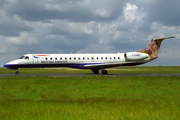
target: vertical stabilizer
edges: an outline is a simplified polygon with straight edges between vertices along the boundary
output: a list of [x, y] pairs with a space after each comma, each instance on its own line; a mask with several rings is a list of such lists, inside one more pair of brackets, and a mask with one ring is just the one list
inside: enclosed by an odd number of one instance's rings
[[165, 39], [176, 38], [173, 36], [169, 37], [163, 38], [156, 38], [152, 39], [150, 43], [147, 47], [146, 49], [138, 51], [137, 52], [145, 53], [149, 55], [150, 59], [156, 59], [158, 57], [158, 53], [160, 48], [160, 46], [163, 40]]

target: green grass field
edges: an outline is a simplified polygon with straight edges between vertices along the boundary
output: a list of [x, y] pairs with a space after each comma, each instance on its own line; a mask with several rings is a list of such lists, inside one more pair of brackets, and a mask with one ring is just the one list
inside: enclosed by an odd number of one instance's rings
[[[34, 119], [43, 120], [81, 120], [121, 120], [140, 120], [138, 119], [147, 120], [176, 120], [180, 119], [180, 76], [115, 76], [94, 76], [72, 77], [53, 77], [39, 76], [35, 77], [25, 76], [16, 76], [14, 77], [0, 77], [0, 119], [5, 120], [30, 120]], [[179, 73], [179, 67], [137, 67], [123, 67], [124, 71], [117, 68], [119, 70], [109, 70], [113, 73], [124, 73], [125, 71], [129, 73], [135, 73], [138, 71], [143, 71], [146, 73], [156, 73], [159, 69], [158, 73], [162, 73], [160, 70], [166, 71], [164, 73]], [[74, 72], [72, 73], [82, 73], [82, 70], [71, 70], [40, 69], [22, 69], [20, 73], [34, 73], [33, 70], [37, 73], [57, 73], [61, 71], [64, 73]], [[10, 72], [13, 74], [11, 70], [8, 70], [1, 68], [0, 73], [3, 74]], [[92, 71], [84, 70], [84, 73], [89, 73]]]
[[[108, 70], [108, 73], [180, 73], [180, 66], [152, 66], [154, 67], [150, 66], [137, 66], [133, 67], [118, 67], [106, 69]], [[70, 73], [92, 73], [92, 71], [90, 70], [84, 70], [69, 68], [22, 68], [18, 71], [20, 71], [20, 74], [37, 73], [65, 73], [63, 74]], [[16, 71], [14, 70], [9, 70], [5, 68], [0, 68], [0, 74], [12, 74]]]

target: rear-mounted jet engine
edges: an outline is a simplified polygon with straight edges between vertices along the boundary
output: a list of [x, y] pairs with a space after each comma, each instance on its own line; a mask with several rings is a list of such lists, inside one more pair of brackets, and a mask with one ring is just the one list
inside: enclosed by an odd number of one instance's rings
[[146, 59], [150, 56], [149, 55], [145, 53], [132, 52], [128, 52], [124, 54], [125, 60], [130, 61], [137, 61]]

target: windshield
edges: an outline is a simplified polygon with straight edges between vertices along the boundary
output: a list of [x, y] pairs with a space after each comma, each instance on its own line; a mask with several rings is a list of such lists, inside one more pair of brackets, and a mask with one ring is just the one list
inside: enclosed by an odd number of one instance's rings
[[18, 58], [18, 59], [22, 59], [26, 56], [20, 56], [22, 57]]

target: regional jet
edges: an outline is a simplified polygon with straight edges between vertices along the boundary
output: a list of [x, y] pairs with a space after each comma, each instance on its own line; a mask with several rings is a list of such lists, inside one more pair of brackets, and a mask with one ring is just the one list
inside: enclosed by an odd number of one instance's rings
[[18, 68], [23, 68], [46, 67], [68, 67], [82, 69], [91, 69], [93, 74], [99, 74], [100, 69], [102, 74], [107, 74], [108, 72], [104, 69], [120, 66], [131, 66], [140, 65], [151, 61], [157, 58], [160, 47], [162, 41], [166, 39], [175, 38], [174, 36], [170, 36], [172, 37], [160, 38], [156, 38], [152, 39], [146, 49], [134, 52], [119, 53], [113, 54], [26, 54], [17, 59], [12, 61], [5, 64], [4, 67], [6, 67], [9, 69], [14, 69], [16, 70], [15, 74], [19, 74]]

